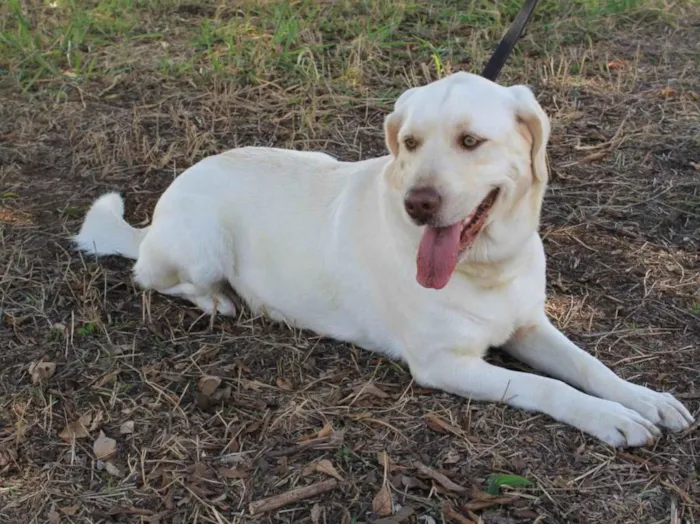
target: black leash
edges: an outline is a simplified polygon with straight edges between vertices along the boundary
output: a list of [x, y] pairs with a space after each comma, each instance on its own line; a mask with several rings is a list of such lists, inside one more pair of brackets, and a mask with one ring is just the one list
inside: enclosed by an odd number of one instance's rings
[[533, 13], [538, 0], [526, 0], [523, 6], [516, 16], [512, 24], [500, 42], [498, 46], [480, 75], [494, 82], [502, 69], [508, 57], [511, 53], [515, 45], [521, 36]]

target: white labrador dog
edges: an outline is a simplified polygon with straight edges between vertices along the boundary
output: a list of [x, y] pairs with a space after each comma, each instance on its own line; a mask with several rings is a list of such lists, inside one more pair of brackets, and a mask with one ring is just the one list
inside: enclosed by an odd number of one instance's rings
[[[550, 122], [529, 89], [523, 86], [503, 87], [475, 75], [461, 72], [402, 94], [384, 123], [389, 156], [357, 162], [341, 162], [325, 154], [266, 148], [240, 148], [204, 159], [181, 174], [156, 203], [151, 227], [136, 230], [123, 220], [123, 201], [117, 193], [105, 194], [93, 204], [75, 241], [80, 249], [100, 255], [118, 254], [135, 259], [134, 276], [140, 286], [187, 299], [205, 311], [233, 315], [236, 307], [224, 290], [229, 283], [254, 312], [403, 360], [419, 384], [477, 400], [500, 401], [528, 410], [543, 412], [615, 446], [638, 446], [650, 443], [660, 434], [659, 425], [677, 431], [688, 427], [694, 418], [675, 397], [627, 382], [566, 338], [545, 316], [545, 256], [538, 230], [541, 204], [548, 178], [546, 156]], [[493, 366], [482, 360], [489, 346], [501, 346], [518, 359], [560, 380]]]

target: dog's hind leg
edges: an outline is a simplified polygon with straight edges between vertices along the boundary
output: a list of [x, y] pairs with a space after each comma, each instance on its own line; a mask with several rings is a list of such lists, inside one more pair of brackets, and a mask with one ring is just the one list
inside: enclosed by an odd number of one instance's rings
[[158, 230], [153, 228], [144, 240], [134, 270], [135, 281], [143, 288], [152, 289], [160, 293], [185, 299], [192, 303], [206, 313], [211, 314], [215, 312], [228, 316], [236, 316], [236, 305], [225, 293], [224, 276], [217, 271], [216, 260], [206, 256], [194, 246], [187, 249], [178, 249], [177, 242], [166, 245], [162, 240], [164, 236], [157, 236]]
[[222, 315], [229, 316], [235, 316], [236, 312], [236, 307], [233, 301], [222, 292], [214, 290], [212, 287], [206, 288], [197, 286], [188, 282], [183, 282], [171, 287], [163, 289], [156, 289], [159, 293], [182, 298], [191, 302], [204, 312], [210, 314], [217, 312]]

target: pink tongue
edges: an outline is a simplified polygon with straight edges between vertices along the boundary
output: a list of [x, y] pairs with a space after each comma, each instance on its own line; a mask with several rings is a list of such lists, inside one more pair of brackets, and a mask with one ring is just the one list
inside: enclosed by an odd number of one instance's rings
[[462, 225], [458, 223], [451, 226], [439, 228], [426, 227], [419, 246], [417, 261], [417, 280], [420, 285], [427, 288], [441, 289], [447, 285], [457, 263]]

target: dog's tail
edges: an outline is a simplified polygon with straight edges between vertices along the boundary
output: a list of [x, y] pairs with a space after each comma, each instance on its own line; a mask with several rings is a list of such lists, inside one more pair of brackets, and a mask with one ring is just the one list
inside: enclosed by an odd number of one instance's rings
[[123, 200], [118, 193], [109, 193], [102, 196], [95, 201], [87, 213], [84, 220], [79, 234], [73, 237], [73, 241], [77, 244], [78, 249], [98, 256], [109, 255], [119, 255], [133, 259], [138, 259], [139, 247], [149, 228], [138, 229], [131, 226], [123, 219], [124, 207]]

